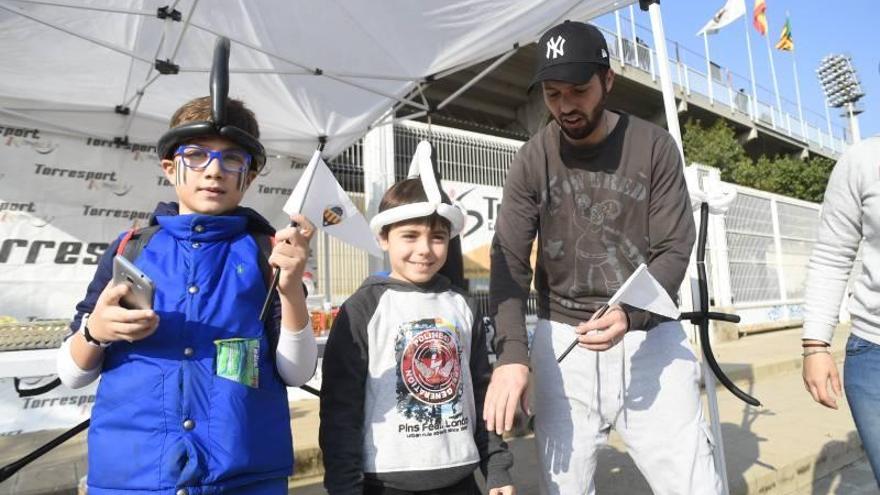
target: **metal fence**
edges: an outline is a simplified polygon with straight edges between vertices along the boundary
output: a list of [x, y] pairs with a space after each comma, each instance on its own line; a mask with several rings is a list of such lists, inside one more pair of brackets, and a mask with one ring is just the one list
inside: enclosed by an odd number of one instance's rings
[[[734, 185], [738, 195], [721, 222], [710, 223], [709, 242], [707, 257], [712, 303], [717, 306], [733, 308], [742, 318], [741, 331], [758, 330], [801, 323], [808, 262], [814, 245], [819, 223], [820, 205]], [[721, 184], [718, 171], [707, 167], [696, 166], [702, 188], [712, 181]]]
[[434, 161], [442, 179], [473, 184], [502, 187], [511, 161], [523, 142], [440, 126], [431, 126], [416, 122], [407, 122], [394, 127], [395, 151], [395, 172], [397, 180], [405, 178], [407, 173], [411, 158], [418, 143], [422, 140], [429, 140], [434, 148]]

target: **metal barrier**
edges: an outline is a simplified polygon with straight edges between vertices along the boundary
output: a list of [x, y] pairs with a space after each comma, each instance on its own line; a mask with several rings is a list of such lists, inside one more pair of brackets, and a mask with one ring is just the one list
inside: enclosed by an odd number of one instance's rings
[[[808, 263], [813, 249], [820, 219], [820, 205], [739, 186], [734, 186], [737, 190], [737, 197], [722, 221], [712, 225], [707, 261], [710, 275], [710, 293], [714, 306], [734, 308], [742, 317], [740, 332], [748, 332], [801, 324], [803, 317], [803, 305]], [[709, 180], [720, 182], [718, 170], [696, 165], [696, 171], [702, 187]], [[850, 280], [850, 287], [860, 271], [860, 258], [858, 258]]]

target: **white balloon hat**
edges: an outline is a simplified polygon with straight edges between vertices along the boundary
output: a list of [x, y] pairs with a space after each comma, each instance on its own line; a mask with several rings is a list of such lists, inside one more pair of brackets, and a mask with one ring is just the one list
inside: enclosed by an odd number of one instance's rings
[[426, 217], [436, 213], [448, 220], [451, 225], [450, 238], [458, 236], [464, 227], [465, 217], [461, 209], [457, 206], [443, 202], [439, 187], [434, 172], [431, 159], [432, 148], [429, 142], [421, 141], [417, 146], [410, 165], [408, 178], [420, 178], [428, 201], [400, 205], [381, 212], [375, 215], [371, 221], [370, 226], [375, 235], [379, 235], [383, 227], [399, 222], [416, 218]]

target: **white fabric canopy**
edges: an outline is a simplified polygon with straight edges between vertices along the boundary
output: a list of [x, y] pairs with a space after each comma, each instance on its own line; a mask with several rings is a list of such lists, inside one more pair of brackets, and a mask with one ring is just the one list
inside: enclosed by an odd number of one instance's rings
[[[410, 115], [427, 109], [416, 88], [432, 75], [437, 77], [500, 55], [536, 40], [544, 30], [564, 19], [585, 20], [631, 3], [632, 0], [325, 0], [233, 0], [160, 2], [149, 0], [0, 0], [0, 122], [37, 126], [109, 139], [126, 136], [133, 142], [152, 143], [162, 134], [173, 111], [188, 99], [207, 94], [211, 54], [218, 33], [232, 39], [230, 96], [244, 99], [260, 120], [263, 144], [272, 152], [308, 160], [322, 136], [327, 136], [324, 156], [334, 156], [364, 134], [387, 110], [412, 93], [412, 104], [401, 111]], [[180, 74], [160, 76], [152, 66], [157, 58], [179, 65]], [[156, 8], [170, 4], [182, 14], [180, 22], [157, 19]], [[117, 104], [131, 109], [128, 116], [113, 112]]]

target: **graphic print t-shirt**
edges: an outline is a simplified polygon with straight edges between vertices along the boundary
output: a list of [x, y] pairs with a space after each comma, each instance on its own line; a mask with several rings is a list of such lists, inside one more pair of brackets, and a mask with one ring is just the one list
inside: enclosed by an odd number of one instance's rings
[[469, 361], [474, 315], [463, 296], [453, 291], [429, 292], [396, 290], [392, 287], [381, 294], [367, 325], [367, 334], [369, 374], [365, 385], [363, 463], [363, 471], [373, 473], [435, 469], [477, 463], [480, 458], [474, 439], [475, 417], [475, 403]]

